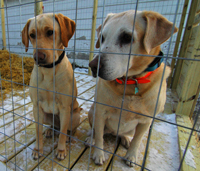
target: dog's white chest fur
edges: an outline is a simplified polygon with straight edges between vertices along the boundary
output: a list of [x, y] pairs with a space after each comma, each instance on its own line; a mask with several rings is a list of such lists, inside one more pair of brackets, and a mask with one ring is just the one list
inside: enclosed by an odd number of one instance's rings
[[[39, 80], [35, 82], [30, 82], [31, 86], [37, 87], [37, 84], [38, 86], [38, 91], [37, 93], [37, 88], [35, 88], [33, 93], [37, 94], [39, 102], [39, 105], [45, 113], [53, 114], [59, 114], [59, 108], [58, 95], [59, 94], [55, 93], [57, 88], [55, 84], [54, 86], [53, 79], [53, 77], [50, 77], [40, 73], [36, 74], [37, 73], [33, 71], [32, 75], [33, 79], [31, 80]], [[38, 76], [38, 79], [35, 79], [36, 76]], [[38, 84], [37, 83], [38, 81]]]
[[[56, 114], [59, 114], [58, 101], [55, 94], [54, 96], [52, 92], [48, 92], [48, 88], [46, 92], [41, 90], [39, 92], [39, 104], [45, 113], [54, 114], [52, 113]], [[47, 97], [49, 100], [48, 101], [42, 97]]]

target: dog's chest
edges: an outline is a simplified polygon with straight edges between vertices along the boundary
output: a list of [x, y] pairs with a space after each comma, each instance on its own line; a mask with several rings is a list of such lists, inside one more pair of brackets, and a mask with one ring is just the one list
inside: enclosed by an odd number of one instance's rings
[[54, 83], [53, 79], [47, 79], [44, 77], [39, 76], [38, 79], [38, 85], [34, 82], [34, 83], [32, 82], [33, 85], [31, 86], [37, 87], [37, 85], [40, 88], [36, 89], [38, 88], [31, 89], [30, 93], [32, 97], [33, 101], [35, 101], [37, 98], [34, 97], [38, 97], [39, 103], [39, 105], [45, 113], [50, 113], [59, 114], [60, 99], [59, 95], [60, 96], [58, 92], [60, 87], [56, 82]]
[[54, 91], [56, 92], [56, 88], [52, 89], [54, 88], [47, 86], [49, 85], [44, 85], [44, 90], [42, 90], [40, 89], [38, 93], [39, 97], [39, 101], [40, 105], [45, 113], [51, 113], [58, 114], [59, 112], [59, 102], [57, 93], [53, 93]]
[[[131, 131], [135, 130], [136, 127], [138, 123], [140, 123], [144, 124], [150, 122], [151, 118], [143, 116], [145, 115], [149, 116], [153, 115], [153, 113], [155, 105], [155, 99], [153, 98], [150, 100], [147, 99], [142, 97], [131, 97], [126, 96], [123, 103], [123, 110], [114, 108], [107, 108], [105, 112], [106, 118], [107, 118], [106, 122], [106, 126], [109, 130], [115, 134], [118, 129], [119, 118], [120, 118], [119, 133], [119, 134], [123, 134], [128, 133]], [[119, 108], [121, 108], [122, 104], [122, 97], [116, 97], [116, 95], [113, 95], [115, 100], [111, 101], [112, 100], [108, 98], [109, 102], [111, 106], [115, 106]], [[104, 95], [104, 100], [106, 99]]]

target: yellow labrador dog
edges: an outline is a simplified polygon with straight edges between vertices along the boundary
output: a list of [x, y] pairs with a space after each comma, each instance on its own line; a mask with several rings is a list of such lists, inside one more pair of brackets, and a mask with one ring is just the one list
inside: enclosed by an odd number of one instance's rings
[[[163, 111], [166, 99], [166, 80], [170, 73], [170, 68], [167, 66], [164, 71], [164, 64], [161, 57], [143, 56], [144, 55], [162, 56], [160, 45], [171, 37], [170, 36], [178, 30], [171, 22], [158, 13], [150, 11], [137, 11], [136, 16], [134, 10], [124, 12], [115, 14], [108, 14], [102, 26], [100, 25], [97, 29], [98, 40], [96, 44], [96, 48], [99, 48], [101, 43], [101, 53], [95, 56], [89, 65], [91, 68], [94, 77], [99, 76], [97, 88], [97, 100], [96, 109], [94, 110], [94, 104], [92, 105], [88, 115], [90, 124], [92, 125], [94, 111], [95, 112], [94, 138], [95, 146], [99, 147], [94, 149], [93, 158], [94, 162], [99, 165], [102, 165], [105, 160], [103, 151], [98, 148], [103, 149], [103, 136], [105, 133], [118, 134], [121, 138], [121, 143], [128, 149], [125, 157], [127, 166], [133, 166], [137, 158], [137, 151], [144, 133], [149, 129], [152, 119], [143, 115], [153, 116], [154, 112], [157, 114]], [[155, 110], [160, 85], [163, 72], [164, 72], [164, 76], [157, 106], [156, 111]], [[128, 70], [124, 101], [123, 101], [123, 96], [125, 85], [125, 79], [127, 68]], [[122, 102], [123, 102], [123, 108], [121, 116], [119, 129], [118, 131], [118, 126], [121, 110]], [[134, 19], [135, 16], [135, 25], [132, 40], [132, 34]], [[89, 137], [86, 140], [87, 144], [93, 141]], [[128, 66], [129, 53], [131, 52], [130, 61]], [[105, 106], [104, 104], [115, 106], [113, 107]], [[99, 61], [99, 70], [97, 71]], [[131, 141], [129, 136], [133, 137]], [[140, 116], [138, 113], [144, 114]]]
[[[69, 18], [61, 14], [55, 14], [55, 18], [50, 12], [46, 14], [42, 14], [28, 20], [22, 32], [22, 41], [25, 46], [27, 52], [29, 45], [29, 39], [34, 48], [33, 55], [35, 62], [30, 81], [30, 86], [29, 90], [31, 99], [33, 103], [33, 112], [36, 123], [36, 144], [32, 155], [35, 160], [43, 154], [43, 128], [42, 124], [46, 124], [53, 125], [53, 113], [54, 115], [54, 126], [61, 131], [59, 136], [57, 152], [56, 153], [58, 159], [64, 159], [66, 155], [66, 142], [69, 138], [64, 134], [67, 134], [67, 130], [71, 130], [71, 123], [73, 131], [78, 125], [80, 120], [80, 109], [77, 100], [72, 96], [77, 96], [77, 92], [76, 81], [73, 82], [73, 70], [63, 48], [68, 46], [68, 42], [75, 32], [75, 22]], [[52, 136], [51, 128], [46, 132], [46, 136]], [[73, 112], [72, 119], [72, 124], [71, 121], [71, 112]], [[53, 71], [55, 68], [55, 76]], [[55, 42], [54, 39], [54, 33], [55, 35]], [[55, 83], [55, 90], [54, 87], [54, 81]], [[54, 92], [56, 92], [54, 96]]]

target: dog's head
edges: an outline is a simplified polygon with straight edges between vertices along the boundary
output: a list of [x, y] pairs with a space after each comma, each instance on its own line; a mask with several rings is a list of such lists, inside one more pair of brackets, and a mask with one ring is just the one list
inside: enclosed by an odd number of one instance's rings
[[[99, 69], [99, 75], [102, 79], [109, 80], [113, 80], [121, 77], [126, 75], [127, 67], [128, 67], [128, 76], [132, 76], [137, 75], [143, 72], [154, 59], [155, 57], [142, 56], [136, 54], [153, 55], [158, 55], [160, 51], [160, 45], [169, 39], [172, 34], [179, 30], [169, 21], [160, 14], [155, 12], [149, 11], [138, 11], [135, 17], [135, 11], [133, 10], [115, 14], [112, 13], [107, 16], [102, 26], [101, 24], [97, 29], [97, 33], [98, 39], [96, 44], [96, 48], [99, 48], [101, 44], [101, 53], [96, 55], [89, 65], [91, 69], [95, 78], [97, 75], [98, 62], [100, 58]], [[134, 54], [130, 56], [130, 61], [128, 66], [129, 53]], [[133, 26], [134, 24], [133, 39], [132, 38], [132, 34]], [[134, 23], [134, 18], [135, 20], [135, 26]]]
[[[33, 53], [34, 59], [39, 65], [46, 65], [52, 63], [53, 63], [54, 58], [54, 54], [53, 49], [63, 49], [63, 46], [67, 47], [68, 46], [68, 42], [71, 38], [73, 35], [75, 31], [75, 22], [69, 18], [59, 13], [60, 14], [55, 14], [55, 18], [52, 13], [48, 13], [46, 14], [42, 14], [28, 20], [25, 26], [22, 31], [22, 41], [26, 48], [26, 52], [28, 51], [29, 43], [29, 39], [34, 49]], [[59, 56], [62, 52], [63, 51], [55, 50], [55, 62], [59, 57]], [[55, 35], [55, 41], [54, 38], [54, 33]]]

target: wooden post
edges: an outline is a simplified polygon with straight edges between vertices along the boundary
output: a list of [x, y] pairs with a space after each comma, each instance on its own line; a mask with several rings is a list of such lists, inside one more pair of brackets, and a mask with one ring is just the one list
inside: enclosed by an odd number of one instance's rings
[[[177, 56], [181, 57], [185, 57], [185, 53], [186, 54], [189, 42], [188, 40], [190, 39], [192, 32], [193, 25], [194, 23], [194, 19], [197, 12], [197, 8], [199, 4], [199, 0], [192, 0], [192, 1], [189, 13], [187, 22], [182, 43], [179, 55]], [[182, 67], [183, 61], [184, 60], [178, 60], [176, 66], [173, 78], [172, 85], [172, 89], [176, 89], [177, 87], [180, 76], [180, 72]]]
[[0, 3], [1, 1], [0, 7], [2, 8], [1, 11], [1, 19], [2, 33], [3, 46], [3, 50], [6, 49], [6, 35], [5, 26], [5, 22], [4, 7], [4, 0], [1, 0]]
[[[183, 5], [182, 15], [179, 27], [178, 34], [176, 39], [176, 43], [174, 48], [173, 57], [176, 57], [178, 52], [180, 41], [183, 30], [183, 27], [185, 22], [185, 18], [188, 7], [189, 0], [185, 0], [184, 7]], [[168, 83], [167, 84], [169, 89], [171, 87], [172, 79], [173, 72], [175, 65], [176, 59], [172, 59], [171, 65], [171, 69], [172, 71], [168, 79]]]
[[[93, 59], [93, 55], [94, 47], [95, 40], [96, 26], [97, 9], [98, 5], [98, 0], [94, 0], [93, 5], [93, 11], [92, 24], [91, 39], [90, 45], [90, 49], [89, 62]], [[88, 67], [88, 75], [92, 75], [90, 67]]]
[[35, 16], [36, 16], [43, 13], [43, 7], [42, 9], [43, 5], [43, 2], [40, 0], [35, 0]]
[[[181, 64], [179, 80], [177, 82], [176, 91], [178, 95], [179, 100], [176, 111], [176, 114], [182, 115], [186, 115], [191, 117], [191, 113], [193, 113], [194, 107], [196, 103], [196, 99], [198, 98], [199, 94], [199, 87], [200, 79], [199, 75], [200, 71], [200, 62], [198, 61], [186, 60], [182, 60], [182, 64]], [[199, 40], [200, 34], [200, 24], [199, 26], [200, 21], [200, 0], [194, 0], [197, 2], [198, 1], [199, 4], [196, 4], [195, 9], [190, 10], [191, 13], [194, 13], [193, 23], [191, 23], [191, 32], [189, 37], [187, 40], [187, 44], [185, 52], [184, 57], [188, 59], [200, 59], [200, 38]]]
[[194, 99], [194, 100], [190, 113], [189, 117], [192, 118], [194, 110], [195, 110], [195, 107], [199, 96], [200, 90], [200, 81], [199, 84], [196, 94], [196, 95]]

